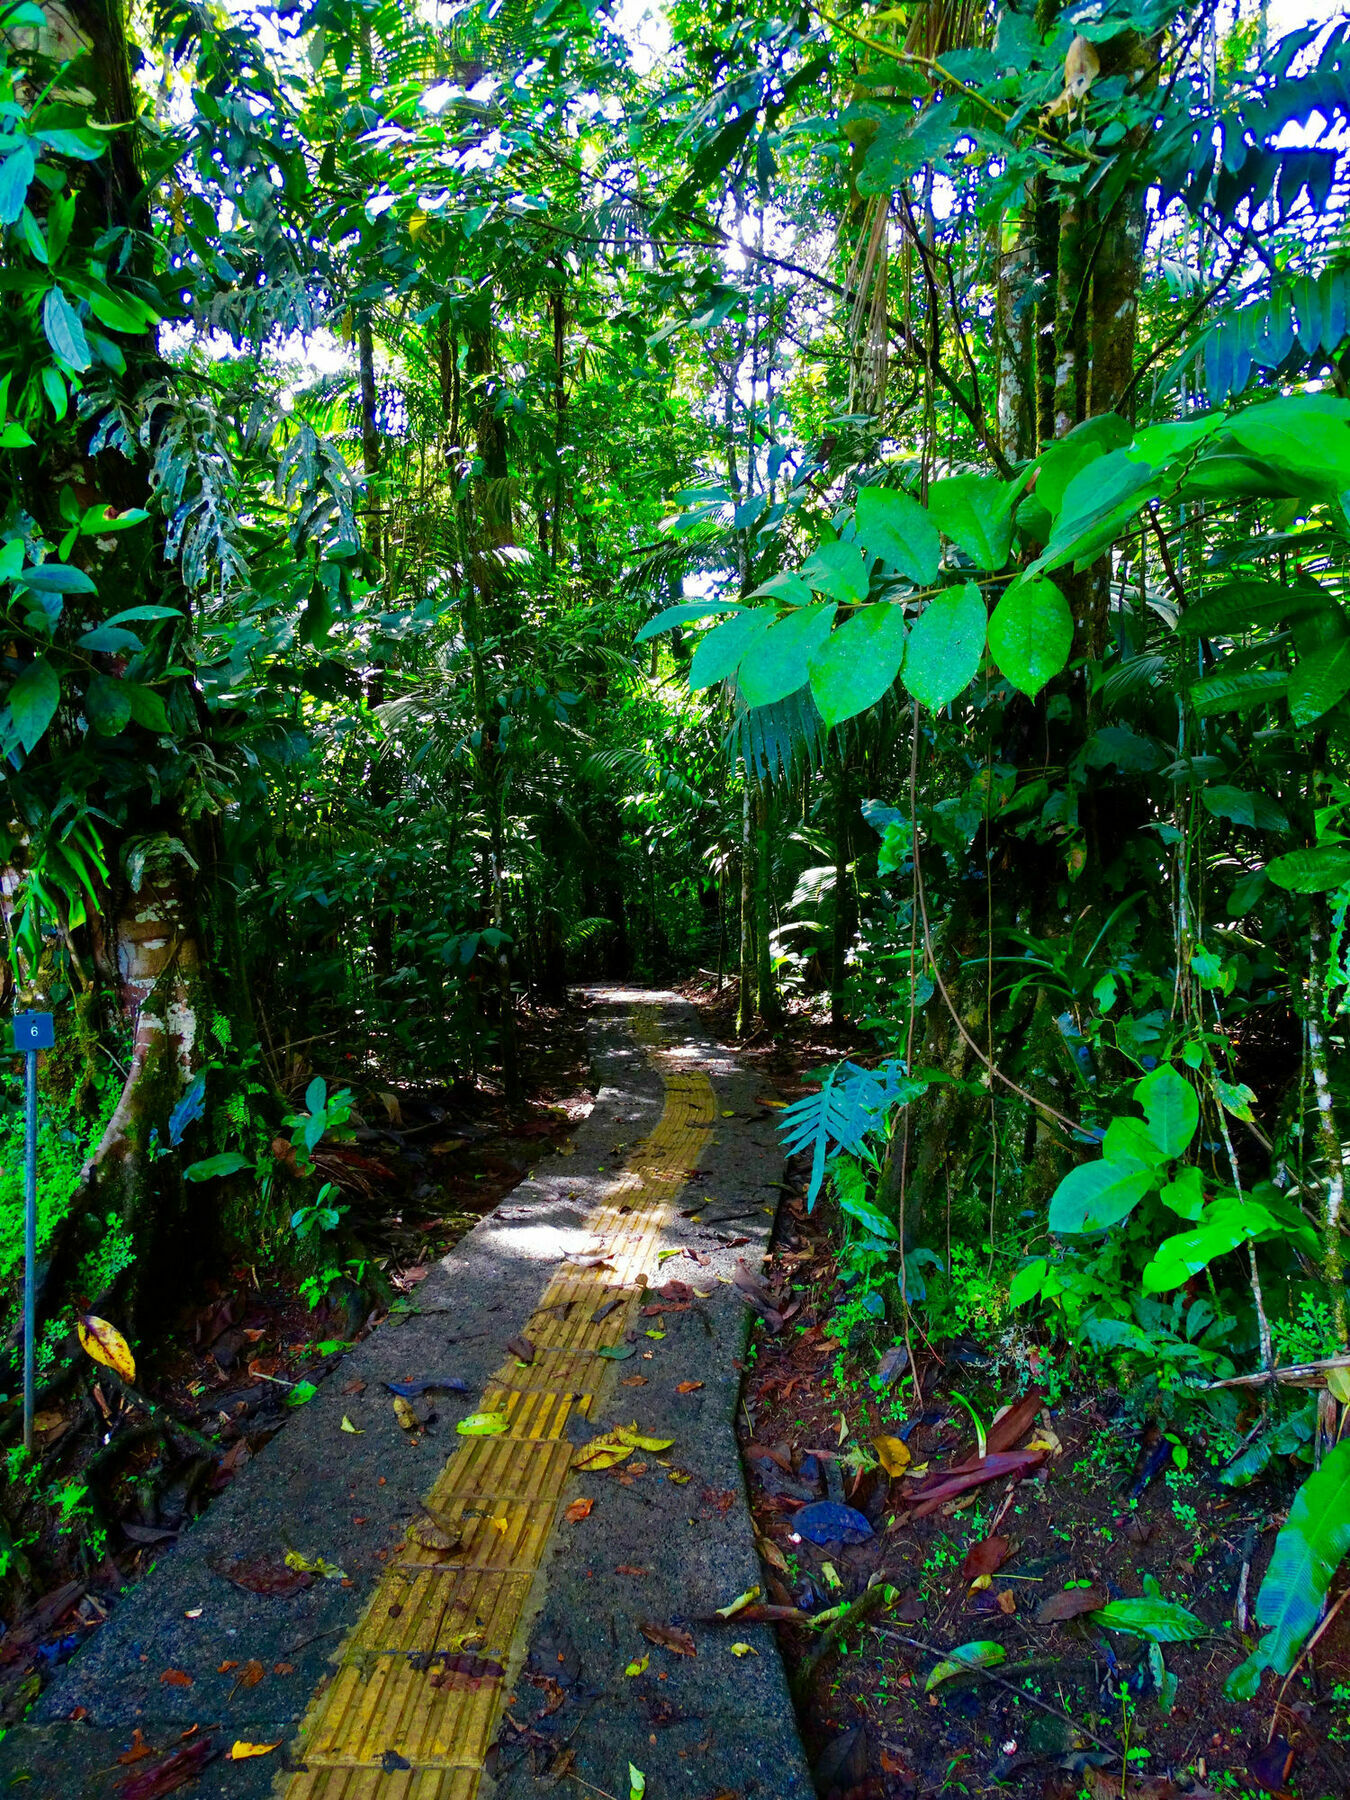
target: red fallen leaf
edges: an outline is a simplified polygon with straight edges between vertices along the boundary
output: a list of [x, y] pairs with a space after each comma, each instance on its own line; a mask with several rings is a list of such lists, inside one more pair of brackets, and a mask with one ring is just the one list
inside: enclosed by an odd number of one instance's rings
[[638, 1628], [640, 1633], [652, 1643], [670, 1650], [676, 1654], [695, 1658], [697, 1652], [692, 1635], [686, 1630], [651, 1621], [639, 1621]]
[[230, 1564], [213, 1564], [214, 1572], [244, 1591], [272, 1597], [288, 1597], [311, 1587], [316, 1578], [313, 1573], [291, 1568], [279, 1557], [264, 1557]]
[[1009, 1538], [995, 1535], [987, 1538], [969, 1548], [963, 1561], [962, 1574], [967, 1581], [971, 1581], [982, 1575], [991, 1575], [1007, 1561], [1011, 1551], [1011, 1542]]
[[279, 1676], [286, 1676], [294, 1672], [294, 1665], [288, 1662], [277, 1662], [273, 1668], [273, 1674]]
[[1034, 1621], [1039, 1624], [1066, 1622], [1089, 1612], [1095, 1611], [1106, 1604], [1107, 1596], [1103, 1590], [1094, 1587], [1064, 1589], [1050, 1596], [1037, 1608]]
[[160, 1678], [161, 1685], [183, 1688], [193, 1686], [193, 1678], [183, 1670], [171, 1668], [163, 1672]]
[[565, 1517], [572, 1522], [577, 1522], [588, 1517], [593, 1509], [594, 1502], [592, 1498], [581, 1497], [571, 1503], [565, 1510]]
[[986, 1450], [988, 1454], [1011, 1450], [1034, 1422], [1045, 1402], [1045, 1397], [1038, 1389], [1032, 1389], [1005, 1414], [991, 1425], [986, 1435]]
[[980, 1485], [1007, 1477], [1020, 1477], [1043, 1464], [1046, 1455], [1045, 1451], [1016, 1451], [990, 1455], [973, 1466], [955, 1470], [924, 1482], [913, 1496], [918, 1502], [910, 1516], [916, 1519], [927, 1516], [947, 1500]]
[[80, 1706], [76, 1706], [68, 1716], [70, 1722], [80, 1722], [88, 1716], [87, 1708]]
[[146, 1743], [141, 1728], [137, 1727], [133, 1732], [131, 1743], [127, 1750], [116, 1758], [117, 1763], [124, 1766], [129, 1766], [153, 1754], [153, 1748]]
[[689, 1284], [677, 1279], [671, 1279], [662, 1286], [652, 1290], [658, 1299], [676, 1302], [690, 1302], [694, 1298], [693, 1289]]
[[627, 1564], [616, 1565], [616, 1572], [625, 1575], [633, 1577], [644, 1577], [651, 1573], [651, 1568]]
[[669, 1302], [658, 1304], [649, 1305], [642, 1308], [642, 1315], [648, 1317], [671, 1313], [679, 1313], [690, 1309], [691, 1302]]
[[225, 1673], [236, 1669], [239, 1665], [237, 1660], [227, 1660], [218, 1665], [217, 1673]]
[[204, 1736], [138, 1775], [127, 1777], [116, 1788], [122, 1800], [158, 1800], [195, 1780], [213, 1754], [211, 1738]]

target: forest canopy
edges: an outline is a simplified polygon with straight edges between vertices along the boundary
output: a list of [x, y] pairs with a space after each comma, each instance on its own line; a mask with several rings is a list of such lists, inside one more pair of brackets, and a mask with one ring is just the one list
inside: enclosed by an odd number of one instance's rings
[[[344, 1281], [375, 1301], [381, 1280], [321, 1146], [341, 1141], [361, 1097], [411, 1079], [523, 1092], [521, 1023], [582, 979], [705, 976], [733, 987], [743, 1037], [828, 1018], [843, 1050], [784, 1121], [835, 1213], [855, 1324], [908, 1337], [976, 1270], [1010, 1331], [1100, 1370], [1162, 1412], [1198, 1407], [1248, 1480], [1280, 1456], [1346, 1474], [1333, 1404], [1346, 1398], [1345, 1009], [1350, 991], [1350, 245], [1346, 218], [1350, 27], [1210, 0], [753, 8], [675, 0], [647, 23], [591, 0], [253, 5], [18, 0], [0, 32], [0, 596], [5, 609], [0, 884], [9, 1001], [57, 1015], [57, 1049], [43, 1065], [40, 1370], [52, 1389], [86, 1379], [77, 1314], [153, 1334], [184, 1257], [239, 1256], [288, 1270], [317, 1306]], [[0, 1123], [8, 1392], [17, 1384], [22, 1117], [16, 1080]], [[1298, 1606], [1271, 1595], [1238, 1688], [1294, 1666], [1332, 1577], [1328, 1551]], [[1277, 1372], [1332, 1359], [1320, 1406]], [[1269, 1398], [1249, 1427], [1236, 1376]]]

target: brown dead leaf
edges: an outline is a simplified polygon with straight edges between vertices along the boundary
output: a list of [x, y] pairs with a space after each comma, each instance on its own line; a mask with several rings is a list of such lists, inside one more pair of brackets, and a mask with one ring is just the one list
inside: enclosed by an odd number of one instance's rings
[[271, 1597], [287, 1597], [311, 1587], [316, 1579], [314, 1572], [289, 1568], [281, 1558], [267, 1557], [227, 1564], [213, 1565], [216, 1572], [234, 1585], [246, 1591]]
[[616, 1565], [616, 1572], [625, 1575], [633, 1577], [644, 1577], [651, 1573], [650, 1568], [627, 1564]]
[[636, 1375], [621, 1379], [621, 1385], [632, 1387], [647, 1385], [648, 1378], [640, 1375]]
[[194, 1780], [212, 1755], [212, 1738], [203, 1734], [185, 1748], [175, 1752], [165, 1760], [122, 1780], [115, 1789], [122, 1800], [159, 1800]]
[[1011, 1552], [1011, 1540], [1005, 1536], [995, 1535], [971, 1546], [966, 1553], [962, 1567], [963, 1577], [969, 1582], [981, 1576], [990, 1576], [1006, 1562]]
[[1016, 1611], [1016, 1600], [1012, 1589], [1006, 1589], [999, 1592], [995, 1598], [1000, 1612], [1006, 1615], [1013, 1615]]
[[287, 1676], [294, 1672], [294, 1665], [288, 1662], [277, 1662], [273, 1668], [273, 1674], [277, 1676]]
[[700, 1381], [689, 1380], [676, 1384], [675, 1391], [680, 1394], [686, 1394], [697, 1391], [703, 1388], [705, 1384]]
[[695, 1658], [697, 1652], [692, 1636], [687, 1630], [652, 1621], [640, 1621], [638, 1627], [640, 1633], [651, 1642], [676, 1654]]
[[161, 1685], [183, 1688], [193, 1686], [193, 1678], [184, 1671], [176, 1668], [171, 1668], [164, 1671], [160, 1678]]
[[266, 1671], [262, 1662], [256, 1659], [251, 1659], [243, 1665], [236, 1679], [235, 1689], [241, 1688], [248, 1689], [256, 1686], [264, 1679]]
[[1035, 1623], [1042, 1624], [1065, 1622], [1101, 1608], [1107, 1603], [1107, 1596], [1103, 1590], [1094, 1587], [1065, 1589], [1048, 1597], [1038, 1608], [1035, 1615]]
[[137, 1727], [133, 1731], [131, 1743], [127, 1750], [119, 1755], [116, 1760], [120, 1765], [129, 1766], [152, 1754], [154, 1749], [146, 1743], [141, 1729]]
[[218, 1665], [217, 1673], [224, 1673], [229, 1672], [235, 1669], [239, 1666], [237, 1660], [227, 1660]]
[[565, 1518], [572, 1522], [578, 1522], [588, 1517], [593, 1510], [594, 1502], [592, 1498], [580, 1497], [572, 1502], [565, 1510]]
[[988, 1454], [1011, 1450], [1034, 1422], [1045, 1402], [1044, 1396], [1038, 1389], [1032, 1389], [1005, 1413], [992, 1422], [987, 1433], [986, 1450]]
[[520, 1362], [528, 1365], [533, 1363], [535, 1359], [535, 1348], [531, 1341], [522, 1334], [509, 1340], [505, 1346], [506, 1351]]
[[358, 1377], [344, 1385], [340, 1391], [345, 1395], [360, 1395], [365, 1391], [367, 1383]]

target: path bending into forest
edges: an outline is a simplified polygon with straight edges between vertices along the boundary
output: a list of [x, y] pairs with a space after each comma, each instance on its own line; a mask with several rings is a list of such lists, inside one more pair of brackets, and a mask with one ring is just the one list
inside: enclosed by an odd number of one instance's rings
[[[733, 1426], [749, 1317], [732, 1282], [739, 1261], [757, 1273], [770, 1239], [783, 1164], [771, 1118], [755, 1100], [760, 1081], [700, 1035], [694, 1009], [671, 993], [592, 989], [593, 1109], [562, 1156], [552, 1157], [471, 1231], [416, 1290], [413, 1302], [337, 1363], [317, 1394], [128, 1597], [0, 1747], [0, 1788], [37, 1800], [130, 1800], [172, 1791], [154, 1778], [181, 1768], [194, 1795], [250, 1800], [520, 1800], [555, 1792], [629, 1799], [631, 1765], [645, 1776], [647, 1800], [805, 1800], [812, 1790], [771, 1628], [707, 1621], [760, 1577]], [[609, 1471], [579, 1472], [577, 1449], [601, 1433], [632, 1424], [670, 1449], [636, 1449]], [[414, 1397], [415, 1429], [399, 1424], [389, 1383], [462, 1382]], [[506, 1431], [462, 1436], [457, 1422], [479, 1413], [505, 1414]], [[311, 1578], [286, 1567], [287, 1550], [336, 1572]], [[151, 1755], [119, 1762], [144, 1742]], [[241, 1758], [242, 1745], [277, 1747]]]

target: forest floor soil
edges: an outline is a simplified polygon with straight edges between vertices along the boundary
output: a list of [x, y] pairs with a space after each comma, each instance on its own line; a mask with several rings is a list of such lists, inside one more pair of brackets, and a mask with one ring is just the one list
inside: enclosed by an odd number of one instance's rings
[[[1222, 1683], [1246, 1650], [1237, 1624], [1241, 1593], [1250, 1608], [1303, 1465], [1289, 1464], [1247, 1489], [1217, 1484], [1223, 1460], [1194, 1420], [1169, 1437], [1147, 1405], [1100, 1382], [999, 1314], [982, 1314], [977, 1283], [968, 1314], [944, 1334], [910, 1334], [860, 1329], [839, 1266], [842, 1222], [826, 1195], [808, 1212], [806, 1159], [792, 1161], [764, 1283], [771, 1316], [754, 1320], [738, 1429], [769, 1602], [802, 1616], [862, 1599], [871, 1584], [892, 1589], [891, 1603], [842, 1636], [821, 1659], [819, 1629], [785, 1622], [776, 1626], [820, 1800], [920, 1800], [921, 1796], [1000, 1794], [1012, 1800], [1165, 1800], [1248, 1793], [1331, 1800], [1350, 1794], [1350, 1606], [1343, 1609], [1281, 1696], [1269, 1678], [1254, 1704], [1229, 1703]], [[848, 1054], [874, 1062], [875, 1046], [832, 1027], [802, 1004], [736, 1052], [783, 1105], [815, 1086], [806, 1072]], [[1094, 1626], [1088, 1613], [1108, 1600], [1141, 1597], [1149, 1582], [1204, 1621], [1207, 1637], [1160, 1647]], [[923, 1475], [953, 1474], [978, 1462], [972, 1407], [1003, 1456], [1024, 1455], [1024, 1465], [925, 1507], [914, 1494]], [[731, 1034], [735, 989], [687, 984], [704, 1018]], [[994, 1645], [989, 1668], [932, 1682], [932, 1671], [959, 1646]], [[836, 1502], [855, 1509], [854, 1531], [823, 1542], [806, 1509]], [[879, 1439], [899, 1476], [880, 1467]], [[918, 1393], [909, 1376], [909, 1349], [919, 1370]]]
[[[590, 1021], [596, 1102], [573, 1136], [458, 1241], [359, 1344], [328, 1357], [315, 1395], [127, 1595], [0, 1745], [0, 1788], [40, 1800], [145, 1800], [174, 1791], [251, 1800], [273, 1791], [292, 1800], [464, 1800], [477, 1793], [514, 1800], [558, 1790], [626, 1797], [643, 1774], [651, 1800], [804, 1798], [812, 1790], [769, 1626], [716, 1614], [761, 1579], [734, 1434], [748, 1311], [778, 1206], [782, 1160], [760, 1080], [702, 1035], [693, 1009], [674, 995], [595, 990]], [[585, 1453], [588, 1442], [624, 1429], [643, 1441]]]

